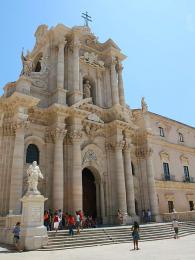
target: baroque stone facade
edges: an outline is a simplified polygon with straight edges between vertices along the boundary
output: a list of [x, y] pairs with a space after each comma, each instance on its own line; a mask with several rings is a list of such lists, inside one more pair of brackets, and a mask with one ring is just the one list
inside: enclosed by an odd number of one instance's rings
[[[129, 220], [136, 219], [141, 216], [143, 209], [151, 209], [154, 220], [159, 221], [161, 215], [170, 209], [172, 201], [176, 210], [189, 211], [189, 201], [195, 201], [195, 185], [192, 179], [195, 167], [195, 129], [150, 112], [144, 99], [142, 99], [142, 109], [131, 110], [125, 102], [122, 72], [123, 68], [122, 62], [126, 57], [115, 43], [110, 39], [103, 43], [99, 42], [97, 38], [86, 25], [69, 28], [61, 24], [50, 29], [45, 25], [40, 25], [35, 33], [36, 41], [34, 49], [26, 55], [22, 54], [23, 69], [18, 80], [7, 84], [4, 88], [4, 94], [0, 99], [0, 215], [15, 214], [21, 214], [21, 198], [27, 188], [27, 178], [26, 171], [30, 164], [34, 160], [38, 161], [44, 179], [39, 182], [39, 189], [44, 196], [48, 198], [46, 208], [59, 208], [72, 213], [79, 209], [100, 219], [105, 223], [116, 223], [118, 208], [122, 211]], [[169, 174], [170, 179], [165, 180], [162, 173], [166, 166], [162, 162], [171, 162], [171, 168]], [[182, 175], [183, 166], [189, 166], [190, 176]], [[174, 135], [185, 136], [185, 142], [174, 141]], [[166, 132], [165, 136], [159, 136], [158, 130]], [[175, 172], [176, 179], [171, 178], [171, 172]]]

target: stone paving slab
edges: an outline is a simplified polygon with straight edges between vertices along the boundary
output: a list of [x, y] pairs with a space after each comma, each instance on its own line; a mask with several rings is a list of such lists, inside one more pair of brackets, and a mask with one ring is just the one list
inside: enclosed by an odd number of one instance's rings
[[195, 260], [195, 235], [189, 235], [191, 236], [181, 238], [177, 240], [173, 239], [156, 241], [142, 242], [140, 244], [140, 250], [136, 251], [132, 250], [133, 244], [120, 244], [105, 246], [100, 246], [85, 248], [63, 250], [53, 251], [36, 251], [17, 253], [10, 252], [4, 253], [2, 251], [4, 247], [0, 247], [0, 260], [33, 260], [37, 259], [44, 260], [120, 260], [127, 260], [131, 259], [138, 260], [142, 259], [147, 260]]

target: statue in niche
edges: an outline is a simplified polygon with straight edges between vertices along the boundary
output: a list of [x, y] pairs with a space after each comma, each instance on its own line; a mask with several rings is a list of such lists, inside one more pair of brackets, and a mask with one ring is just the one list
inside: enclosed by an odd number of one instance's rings
[[33, 63], [31, 57], [31, 55], [29, 51], [27, 51], [27, 53], [26, 57], [24, 56], [23, 51], [22, 49], [22, 51], [21, 57], [23, 68], [21, 74], [21, 75], [30, 76], [31, 73], [33, 69]]
[[147, 112], [148, 110], [148, 106], [146, 102], [145, 103], [145, 99], [146, 98], [142, 97], [141, 102], [142, 112]]
[[46, 55], [44, 58], [43, 56], [40, 60], [41, 66], [41, 72], [43, 73], [48, 72], [48, 67], [47, 62], [48, 58]]
[[84, 98], [90, 98], [91, 96], [91, 86], [89, 80], [85, 80], [87, 81], [83, 84], [83, 94]]
[[28, 182], [28, 188], [27, 195], [39, 195], [40, 193], [37, 188], [38, 184], [38, 180], [39, 178], [43, 179], [43, 176], [40, 170], [39, 166], [38, 166], [36, 161], [34, 161], [29, 167], [27, 170]]

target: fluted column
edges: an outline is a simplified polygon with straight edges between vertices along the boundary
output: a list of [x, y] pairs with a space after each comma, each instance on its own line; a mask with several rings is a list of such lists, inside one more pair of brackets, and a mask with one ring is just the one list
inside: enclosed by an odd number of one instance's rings
[[101, 207], [101, 214], [102, 220], [105, 216], [105, 203], [104, 188], [104, 183], [105, 182], [101, 181], [100, 186], [100, 193]]
[[111, 64], [111, 79], [112, 95], [112, 101], [113, 105], [119, 104], [119, 95], [117, 82], [116, 67], [117, 62], [115, 58], [113, 56]]
[[155, 178], [154, 180], [155, 175], [153, 166], [152, 155], [153, 152], [151, 148], [150, 147], [147, 151], [146, 156], [147, 171], [148, 185], [149, 196], [151, 209], [152, 214], [156, 221], [158, 221], [159, 213], [159, 208], [158, 204], [157, 195], [155, 184]]
[[73, 52], [73, 90], [75, 91], [79, 91], [79, 53], [80, 43], [78, 39], [76, 37], [74, 41]]
[[82, 134], [80, 130], [72, 130], [74, 131], [70, 132], [70, 136], [72, 143], [72, 172], [71, 189], [71, 193], [70, 195], [72, 199], [72, 213], [75, 213], [75, 211], [80, 210], [82, 210], [83, 203], [82, 198], [82, 169], [81, 152], [81, 148], [80, 146], [81, 142]]
[[64, 49], [66, 42], [64, 38], [59, 42], [58, 49], [58, 55], [57, 72], [57, 88], [60, 89], [64, 89]]
[[130, 216], [134, 216], [136, 215], [135, 208], [135, 203], [134, 186], [133, 177], [132, 173], [131, 160], [130, 148], [131, 146], [130, 142], [126, 141], [124, 148], [124, 165], [125, 177], [126, 191], [127, 205], [128, 213]]
[[123, 83], [122, 72], [123, 68], [122, 64], [118, 62], [117, 66], [118, 78], [118, 84], [119, 98], [119, 102], [121, 106], [125, 106], [124, 90]]
[[63, 153], [63, 143], [64, 137], [66, 134], [66, 130], [64, 129], [57, 128], [53, 130], [52, 131], [51, 133], [54, 140], [54, 157], [53, 176], [53, 208], [55, 209], [59, 209], [63, 210], [64, 206], [64, 180]]
[[24, 152], [24, 142], [25, 130], [29, 123], [25, 120], [21, 122], [17, 122], [15, 125], [15, 138], [13, 156], [12, 166], [11, 175], [10, 194], [9, 207], [9, 213], [12, 214], [20, 214], [21, 212], [21, 203], [20, 199], [22, 198], [23, 180], [24, 166], [24, 157], [25, 159]]
[[113, 145], [114, 149], [115, 165], [116, 184], [117, 200], [118, 207], [117, 211], [119, 209], [124, 213], [128, 212], [127, 211], [126, 197], [126, 193], [125, 180], [124, 173], [123, 158], [122, 154], [122, 150], [124, 145], [124, 141], [118, 141], [120, 142], [115, 142]]

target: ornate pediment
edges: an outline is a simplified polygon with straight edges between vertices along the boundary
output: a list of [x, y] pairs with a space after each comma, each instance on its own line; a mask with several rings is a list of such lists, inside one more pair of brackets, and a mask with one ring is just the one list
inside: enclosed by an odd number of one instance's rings
[[189, 161], [188, 157], [183, 154], [180, 156], [180, 160], [183, 165], [189, 165]]
[[165, 161], [169, 161], [169, 154], [167, 152], [163, 151], [162, 151], [159, 153], [161, 160], [167, 162]]

